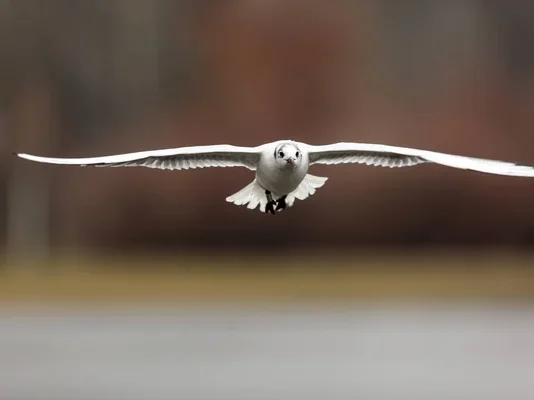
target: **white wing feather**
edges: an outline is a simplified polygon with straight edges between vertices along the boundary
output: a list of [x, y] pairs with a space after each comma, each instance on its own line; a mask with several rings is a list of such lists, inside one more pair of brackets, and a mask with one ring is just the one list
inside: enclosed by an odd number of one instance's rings
[[151, 168], [174, 170], [213, 167], [245, 167], [255, 171], [260, 155], [260, 148], [240, 147], [228, 145], [215, 145], [211, 146], [198, 146], [140, 152], [92, 158], [59, 158], [41, 157], [17, 152], [18, 157], [37, 162], [54, 164], [103, 167], [118, 167], [139, 166]]
[[534, 177], [534, 167], [508, 162], [448, 154], [410, 148], [375, 144], [355, 143], [338, 143], [324, 146], [308, 146], [310, 164], [329, 164], [356, 163], [394, 168], [412, 166], [424, 163], [434, 163], [460, 169], [476, 171], [492, 174], [512, 176]]

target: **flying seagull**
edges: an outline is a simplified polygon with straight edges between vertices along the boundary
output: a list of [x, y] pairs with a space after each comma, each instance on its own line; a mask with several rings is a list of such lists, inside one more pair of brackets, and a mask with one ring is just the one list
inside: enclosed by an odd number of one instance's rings
[[316, 189], [322, 187], [328, 178], [315, 176], [307, 173], [311, 164], [331, 164], [354, 163], [386, 167], [407, 167], [425, 163], [435, 163], [450, 167], [499, 175], [529, 177], [534, 177], [534, 167], [507, 162], [461, 156], [417, 149], [377, 144], [357, 143], [340, 143], [317, 146], [290, 140], [282, 140], [253, 147], [242, 147], [230, 145], [217, 145], [185, 147], [90, 158], [49, 158], [20, 153], [15, 153], [18, 157], [41, 163], [105, 167], [123, 167], [136, 166], [172, 170], [176, 170], [211, 167], [245, 167], [255, 172], [255, 179], [248, 185], [225, 200], [252, 209], [259, 208], [262, 212], [274, 214], [293, 205], [296, 199], [303, 200], [315, 193]]

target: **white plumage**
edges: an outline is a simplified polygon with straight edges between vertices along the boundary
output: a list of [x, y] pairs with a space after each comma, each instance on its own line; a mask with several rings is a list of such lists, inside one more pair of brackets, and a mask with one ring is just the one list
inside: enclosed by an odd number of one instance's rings
[[508, 162], [461, 156], [416, 149], [376, 144], [354, 143], [340, 143], [318, 146], [288, 140], [284, 140], [253, 147], [243, 147], [228, 145], [198, 146], [140, 152], [90, 158], [56, 158], [42, 157], [21, 153], [15, 154], [21, 158], [42, 163], [86, 166], [109, 167], [137, 166], [173, 170], [213, 167], [244, 167], [257, 172], [254, 181], [238, 192], [228, 197], [227, 201], [253, 209], [259, 206], [260, 210], [273, 213], [292, 206], [296, 199], [303, 200], [312, 195], [326, 182], [327, 178], [313, 176], [307, 173], [310, 165], [317, 164], [331, 164], [354, 163], [386, 167], [406, 167], [426, 163], [435, 163], [450, 167], [500, 175], [528, 177], [534, 177], [534, 167]]
[[330, 164], [355, 163], [387, 167], [401, 167], [412, 166], [424, 163], [434, 163], [456, 168], [500, 175], [534, 177], [534, 167], [508, 162], [461, 156], [416, 149], [384, 145], [357, 143], [339, 143], [325, 146], [309, 146], [310, 158], [310, 163]]
[[87, 158], [58, 158], [40, 157], [27, 154], [16, 154], [20, 157], [36, 162], [69, 165], [111, 167], [140, 166], [151, 168], [174, 170], [213, 167], [244, 167], [254, 170], [259, 158], [258, 148], [239, 147], [228, 145], [215, 145], [213, 146], [198, 146], [130, 153], [110, 156]]

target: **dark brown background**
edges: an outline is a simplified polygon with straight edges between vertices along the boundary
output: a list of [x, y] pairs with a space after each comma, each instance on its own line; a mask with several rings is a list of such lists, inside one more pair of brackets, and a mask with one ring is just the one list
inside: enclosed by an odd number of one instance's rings
[[228, 204], [224, 199], [254, 179], [250, 171], [220, 169], [174, 172], [141, 169], [84, 169], [34, 165], [15, 160], [10, 151], [59, 156], [91, 156], [168, 147], [221, 143], [252, 145], [285, 138], [317, 144], [341, 141], [374, 142], [534, 164], [534, 3], [491, 1], [390, 1], [324, 2], [267, 0], [254, 1], [22, 0], [16, 2], [0, 1], [0, 129], [3, 160], [0, 181], [3, 217], [0, 222], [4, 245], [30, 252], [50, 240], [54, 248], [84, 248], [96, 250], [180, 250], [223, 248], [354, 248], [380, 245], [407, 246], [465, 245], [534, 246], [534, 180], [493, 176], [427, 165], [403, 170], [377, 169], [355, 165], [313, 168], [312, 174], [331, 177], [324, 188], [283, 215], [272, 217]]

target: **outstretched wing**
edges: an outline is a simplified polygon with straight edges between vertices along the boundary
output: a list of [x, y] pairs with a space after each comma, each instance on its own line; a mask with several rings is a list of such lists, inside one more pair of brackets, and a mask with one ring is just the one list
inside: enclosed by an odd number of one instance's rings
[[310, 164], [328, 164], [357, 163], [375, 166], [390, 167], [406, 167], [426, 163], [434, 163], [460, 169], [476, 171], [492, 174], [514, 176], [534, 177], [534, 167], [508, 162], [461, 156], [416, 149], [376, 144], [354, 143], [337, 143], [323, 146], [308, 146]]
[[198, 146], [140, 152], [92, 158], [56, 158], [42, 157], [20, 153], [15, 153], [18, 157], [29, 160], [42, 163], [85, 166], [110, 167], [124, 167], [137, 166], [162, 169], [175, 170], [211, 167], [245, 167], [255, 171], [260, 155], [259, 147], [252, 148], [227, 145], [214, 145], [212, 146]]

